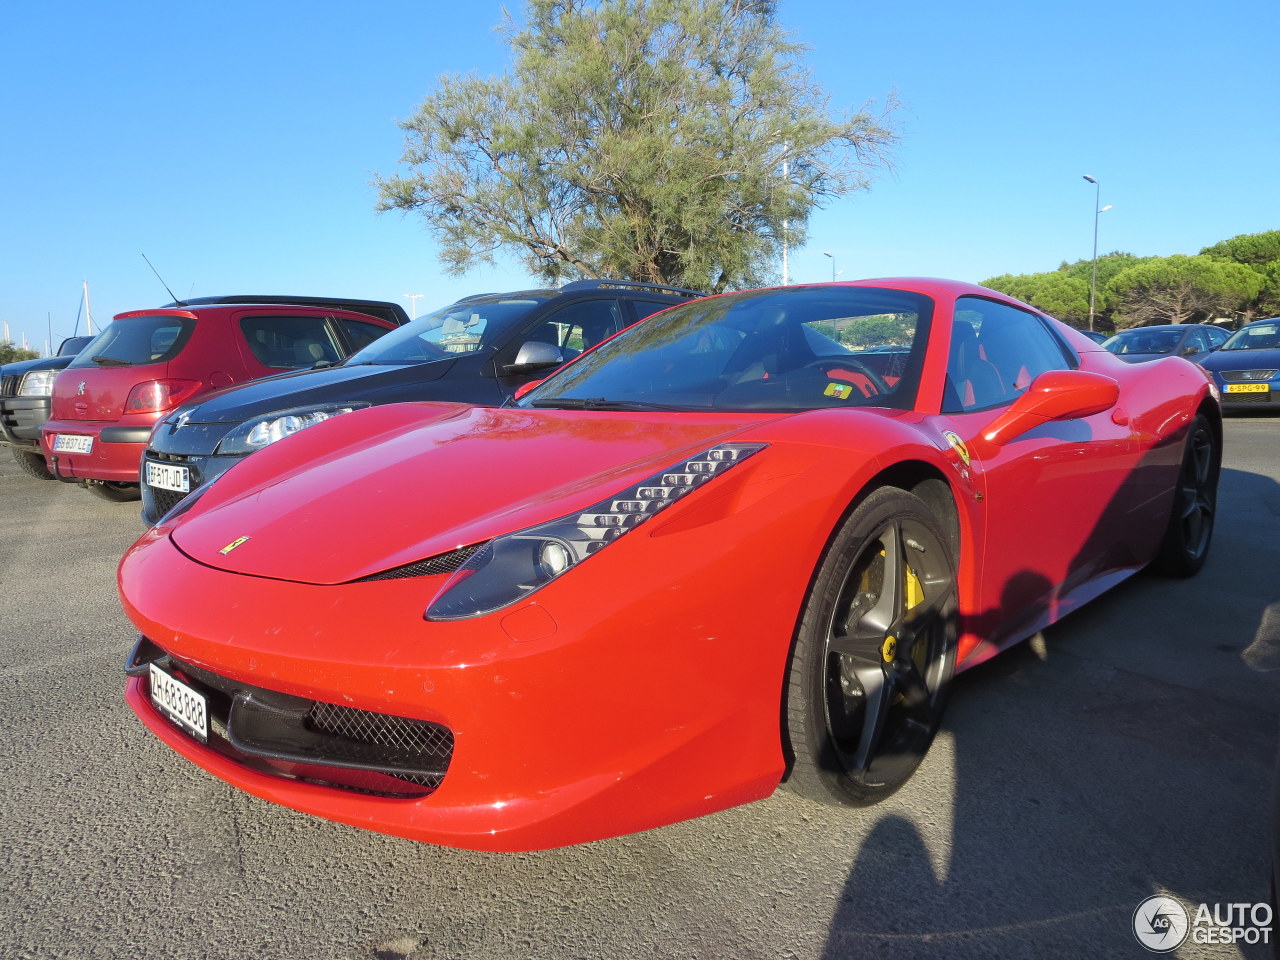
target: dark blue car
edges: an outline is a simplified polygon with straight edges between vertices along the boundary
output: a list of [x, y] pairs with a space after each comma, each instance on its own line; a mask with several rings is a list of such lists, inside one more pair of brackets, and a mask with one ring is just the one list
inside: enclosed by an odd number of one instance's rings
[[1202, 362], [1202, 366], [1212, 374], [1220, 390], [1224, 409], [1280, 406], [1280, 317], [1252, 322], [1242, 327], [1219, 349]]

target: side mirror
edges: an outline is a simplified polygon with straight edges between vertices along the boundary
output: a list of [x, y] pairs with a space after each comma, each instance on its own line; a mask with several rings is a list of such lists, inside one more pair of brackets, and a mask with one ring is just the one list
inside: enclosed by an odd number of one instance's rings
[[1201, 352], [1200, 348], [1193, 344], [1189, 344], [1181, 349], [1180, 356], [1186, 357], [1195, 355]]
[[538, 341], [530, 341], [521, 346], [513, 363], [506, 365], [503, 371], [508, 374], [514, 374], [521, 373], [558, 366], [564, 363], [564, 358], [559, 348], [553, 345]]
[[1103, 375], [1077, 370], [1048, 371], [1035, 379], [1025, 393], [1020, 396], [981, 433], [982, 440], [994, 446], [1001, 446], [1047, 422], [1079, 419], [1111, 409], [1119, 400], [1119, 386], [1117, 382]]

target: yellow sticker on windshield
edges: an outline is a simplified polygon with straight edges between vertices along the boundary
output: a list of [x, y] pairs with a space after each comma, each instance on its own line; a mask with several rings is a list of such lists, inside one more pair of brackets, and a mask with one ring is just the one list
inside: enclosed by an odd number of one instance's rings
[[852, 394], [853, 389], [851, 385], [829, 382], [824, 392], [824, 396], [835, 397], [841, 399], [848, 399]]

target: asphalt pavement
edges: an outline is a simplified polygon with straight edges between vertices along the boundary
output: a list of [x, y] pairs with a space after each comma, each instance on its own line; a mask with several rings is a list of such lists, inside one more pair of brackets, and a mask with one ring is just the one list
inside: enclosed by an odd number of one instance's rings
[[[1269, 859], [1268, 791], [1276, 754], [1280, 636], [1280, 418], [1230, 418], [1216, 538], [1205, 571], [1188, 582], [1139, 575], [1024, 645], [957, 679], [943, 731], [917, 777], [897, 795], [871, 810], [818, 807], [781, 791], [765, 801], [647, 833], [539, 854], [483, 854], [432, 847], [318, 820], [241, 794], [179, 758], [146, 732], [123, 703], [121, 666], [134, 638], [115, 593], [115, 562], [142, 529], [135, 504], [108, 504], [75, 487], [30, 479], [0, 450], [0, 846], [0, 958], [432, 959], [437, 958], [684, 958], [738, 960], [869, 958], [1117, 958], [1150, 956], [1131, 932], [1135, 910], [1146, 897], [1167, 894], [1190, 908], [1266, 900]], [[1267, 957], [1262, 947], [1193, 943], [1190, 938], [1171, 957]]]

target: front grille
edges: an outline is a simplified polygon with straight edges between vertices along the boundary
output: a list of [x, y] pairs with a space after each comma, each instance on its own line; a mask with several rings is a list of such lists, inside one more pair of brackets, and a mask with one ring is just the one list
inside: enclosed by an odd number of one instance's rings
[[458, 569], [479, 549], [479, 545], [472, 545], [369, 575], [349, 582], [357, 583], [392, 579], [411, 578], [452, 573]]
[[1222, 393], [1222, 401], [1234, 404], [1239, 403], [1269, 404], [1271, 401], [1271, 392], [1264, 393]]
[[[336, 742], [347, 741], [376, 747], [409, 763], [419, 762], [421, 758], [447, 757], [451, 755], [453, 743], [452, 731], [437, 724], [317, 701], [307, 715], [307, 726], [318, 733], [336, 738]], [[427, 774], [416, 775], [400, 774], [401, 778], [435, 789], [441, 781], [443, 775]]]
[[146, 638], [140, 638], [125, 667], [127, 675], [148, 677], [150, 662], [175, 675], [208, 698], [209, 746], [251, 768], [277, 776], [303, 780], [353, 792], [407, 798], [426, 796], [441, 784], [451, 761], [454, 742], [452, 730], [442, 724], [285, 695], [235, 681], [176, 659]]
[[1232, 370], [1220, 371], [1225, 382], [1251, 382], [1266, 381], [1275, 377], [1278, 371], [1274, 369], [1253, 369], [1249, 370]]
[[156, 513], [161, 516], [167, 513], [185, 499], [189, 494], [153, 487], [149, 487], [156, 506]]
[[0, 377], [0, 397], [9, 397], [16, 396], [20, 379], [20, 376], [14, 375]]

